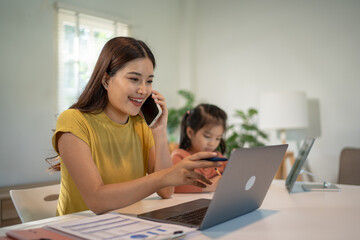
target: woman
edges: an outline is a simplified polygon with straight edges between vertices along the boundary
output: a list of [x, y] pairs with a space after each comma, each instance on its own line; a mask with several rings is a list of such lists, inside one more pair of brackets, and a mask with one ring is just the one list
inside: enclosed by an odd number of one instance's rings
[[[187, 184], [202, 187], [212, 182], [199, 173], [195, 172], [195, 168], [215, 167], [219, 164], [200, 160], [206, 158], [216, 156], [216, 153], [208, 153], [204, 152], [192, 155], [172, 167], [167, 141], [166, 129], [168, 114], [164, 97], [158, 92], [151, 89], [154, 76], [155, 59], [151, 51], [144, 42], [132, 38], [118, 37], [112, 39], [106, 43], [98, 59], [92, 75], [86, 87], [77, 102], [59, 116], [55, 132], [52, 139], [54, 148], [61, 157], [61, 186], [57, 214], [62, 215], [89, 209], [98, 214], [121, 208], [136, 202], [156, 192], [163, 198], [169, 198], [172, 194], [175, 186]], [[143, 102], [150, 94], [162, 108], [162, 114], [154, 126], [150, 129], [139, 114]]]

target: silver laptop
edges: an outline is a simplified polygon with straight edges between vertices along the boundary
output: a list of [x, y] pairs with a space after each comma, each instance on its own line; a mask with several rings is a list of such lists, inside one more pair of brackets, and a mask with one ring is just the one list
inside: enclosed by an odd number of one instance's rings
[[226, 168], [214, 194], [213, 199], [200, 199], [169, 207], [141, 214], [137, 217], [145, 219], [199, 228], [200, 230], [208, 228], [258, 209], [261, 205], [278, 168], [282, 161], [288, 146], [286, 143], [282, 145], [270, 146], [251, 148], [243, 148], [233, 151], [228, 161]]

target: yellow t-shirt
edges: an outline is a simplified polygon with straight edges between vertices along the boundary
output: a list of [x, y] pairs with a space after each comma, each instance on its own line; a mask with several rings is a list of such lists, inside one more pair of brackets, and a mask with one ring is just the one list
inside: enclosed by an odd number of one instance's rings
[[[52, 138], [52, 143], [56, 152], [59, 153], [56, 138], [57, 133], [62, 132], [70, 132], [85, 142], [90, 148], [93, 160], [98, 169], [104, 184], [109, 184], [128, 181], [145, 176], [147, 172], [149, 150], [154, 144], [152, 133], [143, 119], [139, 116], [130, 116], [128, 122], [123, 125], [117, 123], [108, 118], [104, 112], [101, 112], [96, 114], [82, 113], [78, 110], [70, 109], [63, 112], [58, 118], [57, 123], [56, 130]], [[57, 215], [62, 215], [87, 210], [89, 209], [84, 202], [66, 167], [61, 159], [61, 187], [57, 211]]]

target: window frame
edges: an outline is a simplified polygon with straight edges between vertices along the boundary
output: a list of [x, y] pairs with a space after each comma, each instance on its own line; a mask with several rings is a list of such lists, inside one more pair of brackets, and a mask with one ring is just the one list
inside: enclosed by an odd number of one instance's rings
[[[63, 8], [58, 8], [57, 11], [57, 111], [62, 112], [71, 106], [77, 99], [86, 85], [90, 77], [100, 52], [104, 44], [110, 39], [116, 36], [130, 36], [130, 28], [128, 24], [119, 21], [96, 16], [78, 11], [70, 10]], [[87, 50], [83, 50], [85, 43], [87, 44]], [[73, 30], [74, 37], [70, 36]], [[70, 32], [67, 33], [66, 26]], [[82, 43], [82, 38], [85, 39]], [[95, 37], [96, 33], [98, 37]]]

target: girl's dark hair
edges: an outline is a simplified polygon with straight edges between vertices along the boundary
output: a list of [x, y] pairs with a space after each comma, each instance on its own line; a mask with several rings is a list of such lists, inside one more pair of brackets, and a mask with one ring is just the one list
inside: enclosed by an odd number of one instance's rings
[[146, 44], [142, 41], [127, 37], [115, 37], [107, 42], [104, 46], [100, 54], [92, 74], [87, 85], [76, 103], [69, 108], [81, 110], [79, 111], [90, 113], [104, 110], [108, 102], [107, 92], [102, 84], [103, 77], [107, 74], [111, 77], [115, 75], [118, 70], [124, 67], [124, 65], [133, 60], [140, 58], [144, 58], [148, 57], [152, 62], [154, 69], [156, 65], [154, 55]]
[[[191, 147], [191, 142], [187, 135], [186, 130], [189, 126], [195, 133], [203, 127], [210, 124], [217, 125], [221, 124], [225, 132], [226, 127], [227, 115], [223, 110], [216, 106], [211, 104], [200, 104], [193, 109], [187, 112], [183, 117], [181, 122], [181, 126], [180, 141], [179, 148], [186, 150]], [[219, 150], [223, 155], [226, 150], [225, 140], [221, 138], [219, 146]]]

